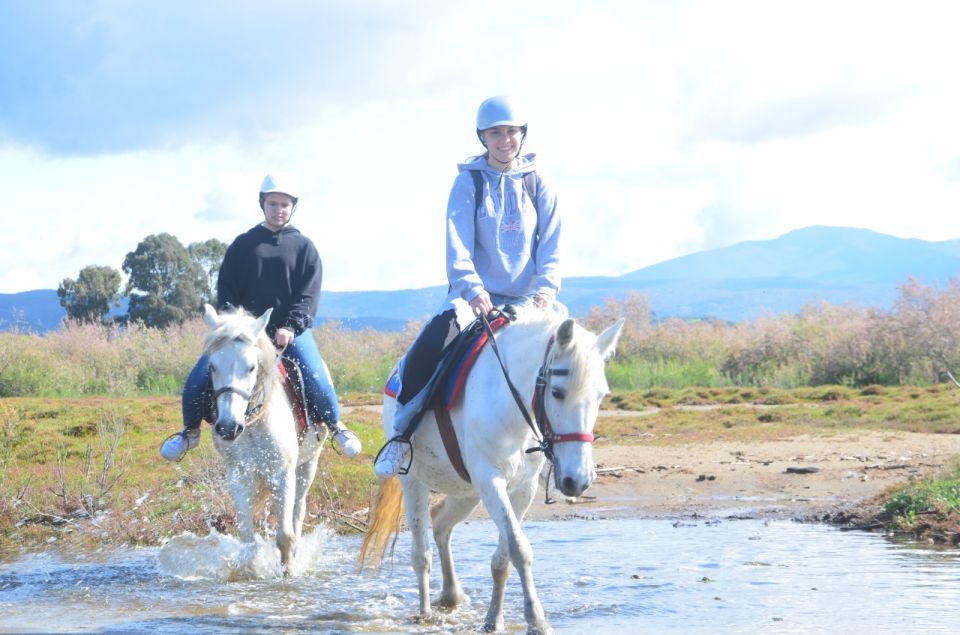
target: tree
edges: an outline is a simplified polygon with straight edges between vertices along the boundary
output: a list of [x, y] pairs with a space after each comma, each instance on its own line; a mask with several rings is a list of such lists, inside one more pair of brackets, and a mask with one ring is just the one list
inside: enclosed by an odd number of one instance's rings
[[105, 323], [107, 314], [112, 306], [119, 306], [119, 294], [121, 282], [121, 274], [109, 266], [90, 265], [80, 270], [77, 280], [66, 278], [58, 285], [57, 293], [61, 306], [65, 309], [68, 317], [77, 321], [87, 323]]
[[216, 287], [219, 270], [228, 246], [220, 240], [213, 238], [203, 242], [191, 243], [188, 247], [188, 252], [193, 260], [205, 273], [206, 286], [201, 292], [203, 302], [216, 305]]
[[162, 328], [174, 323], [181, 323], [188, 318], [199, 314], [203, 299], [202, 293], [207, 284], [205, 271], [191, 257], [188, 251], [175, 236], [166, 233], [148, 236], [137, 246], [136, 250], [127, 254], [123, 263], [123, 271], [130, 276], [124, 293], [130, 297], [128, 319], [142, 322], [148, 326]]

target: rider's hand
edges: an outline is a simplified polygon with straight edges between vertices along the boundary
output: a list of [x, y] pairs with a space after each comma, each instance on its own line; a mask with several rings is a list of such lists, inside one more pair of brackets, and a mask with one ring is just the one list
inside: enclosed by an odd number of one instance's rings
[[468, 302], [475, 315], [479, 316], [488, 314], [493, 308], [492, 302], [489, 294], [485, 290], [481, 290], [479, 294]]
[[278, 328], [274, 337], [276, 344], [279, 348], [284, 348], [290, 344], [295, 338], [294, 332], [287, 328]]

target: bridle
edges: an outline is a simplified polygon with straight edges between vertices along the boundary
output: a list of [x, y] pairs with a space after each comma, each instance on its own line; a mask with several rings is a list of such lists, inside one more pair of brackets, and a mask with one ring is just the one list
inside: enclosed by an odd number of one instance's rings
[[535, 419], [538, 424], [543, 440], [540, 447], [552, 461], [552, 446], [558, 443], [577, 441], [591, 443], [595, 440], [594, 434], [581, 432], [556, 434], [554, 431], [545, 408], [545, 396], [550, 376], [569, 376], [569, 370], [564, 368], [554, 368], [548, 366], [549, 353], [556, 338], [552, 334], [547, 343], [544, 355], [544, 360], [539, 370], [531, 403], [531, 407]]
[[512, 395], [527, 424], [533, 432], [538, 444], [526, 450], [526, 453], [543, 452], [545, 456], [553, 465], [556, 461], [553, 449], [555, 444], [573, 441], [591, 443], [596, 439], [593, 434], [580, 432], [558, 434], [554, 432], [545, 408], [545, 392], [551, 376], [569, 376], [569, 369], [550, 367], [550, 352], [556, 337], [551, 335], [546, 346], [542, 363], [539, 369], [531, 403], [532, 417], [523, 403], [518, 391], [511, 380], [500, 355], [496, 341], [486, 316], [480, 315], [483, 325]]
[[[247, 401], [247, 407], [245, 413], [245, 424], [252, 418], [256, 417], [260, 412], [264, 405], [264, 395], [262, 390], [259, 391], [255, 389], [253, 392], [248, 392], [229, 384], [214, 390], [211, 398], [213, 403], [213, 407], [217, 409], [217, 400], [222, 394], [232, 393], [237, 395]], [[260, 398], [255, 403], [252, 399], [259, 393]]]

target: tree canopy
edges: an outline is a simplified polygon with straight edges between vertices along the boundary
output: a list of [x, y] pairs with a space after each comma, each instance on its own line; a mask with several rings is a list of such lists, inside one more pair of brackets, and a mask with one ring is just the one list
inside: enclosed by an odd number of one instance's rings
[[227, 244], [215, 238], [211, 238], [205, 241], [192, 243], [188, 246], [188, 251], [193, 261], [201, 267], [205, 274], [206, 287], [201, 292], [203, 302], [216, 305], [216, 293], [217, 281], [220, 267], [227, 249]]
[[111, 306], [119, 306], [119, 293], [121, 282], [121, 274], [109, 266], [88, 265], [79, 272], [77, 280], [66, 278], [59, 284], [57, 291], [60, 304], [66, 311], [68, 318], [85, 323], [104, 323]]
[[129, 298], [128, 319], [142, 322], [146, 325], [160, 328], [183, 321], [198, 314], [204, 300], [204, 290], [209, 294], [208, 274], [176, 237], [166, 232], [148, 236], [138, 244], [136, 250], [127, 254], [123, 263], [123, 271], [129, 275], [125, 291]]

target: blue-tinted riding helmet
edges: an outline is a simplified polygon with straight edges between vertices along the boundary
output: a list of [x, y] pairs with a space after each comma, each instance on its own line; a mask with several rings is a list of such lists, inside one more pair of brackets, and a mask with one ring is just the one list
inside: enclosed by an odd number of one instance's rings
[[479, 140], [486, 146], [482, 134], [484, 130], [502, 125], [519, 127], [522, 131], [521, 147], [527, 133], [527, 121], [519, 108], [513, 102], [508, 96], [495, 96], [487, 99], [481, 103], [477, 113], [476, 130]]

